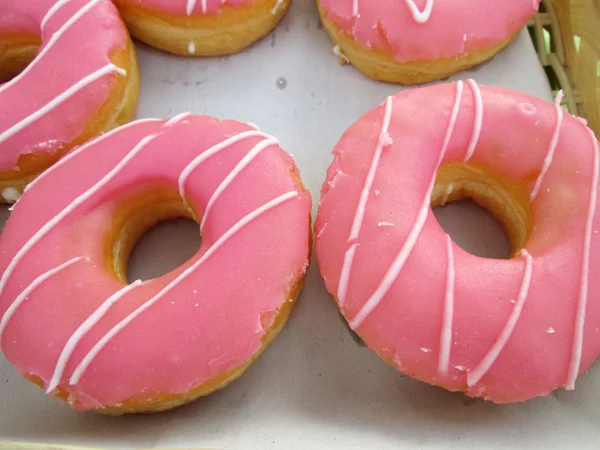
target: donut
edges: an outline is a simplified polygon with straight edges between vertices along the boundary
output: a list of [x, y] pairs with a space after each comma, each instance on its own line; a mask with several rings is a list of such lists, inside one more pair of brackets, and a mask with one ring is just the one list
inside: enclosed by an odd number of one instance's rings
[[[498, 403], [517, 402], [548, 394], [559, 387], [573, 390], [577, 376], [589, 368], [600, 352], [600, 279], [591, 275], [600, 271], [600, 217], [597, 206], [599, 166], [599, 143], [584, 121], [568, 114], [559, 106], [516, 91], [479, 85], [470, 80], [406, 91], [392, 97], [351, 125], [334, 149], [335, 159], [328, 171], [315, 226], [317, 259], [327, 286], [352, 329], [384, 360], [412, 378]], [[513, 255], [507, 260], [478, 258], [457, 246], [438, 224], [430, 208], [469, 197], [489, 211], [505, 229]]]
[[139, 75], [135, 51], [124, 25], [110, 0], [3, 0], [0, 9], [0, 201], [15, 202], [25, 185], [72, 148], [104, 132], [133, 119], [137, 103], [139, 88]]
[[[136, 121], [106, 134], [74, 150], [30, 184], [18, 202], [0, 238], [0, 344], [5, 357], [27, 378], [78, 410], [92, 410], [108, 414], [168, 410], [216, 391], [238, 378], [282, 330], [301, 287], [309, 263], [311, 195], [304, 189], [293, 159], [279, 147], [278, 140], [243, 123], [185, 114], [168, 121], [152, 119]], [[127, 284], [127, 260], [136, 241], [156, 222], [176, 217], [193, 217], [200, 225], [202, 241], [199, 251], [182, 266], [158, 278]]]
[[538, 8], [541, 0], [512, 0], [500, 3], [472, 0], [317, 0], [323, 26], [335, 44], [354, 66], [371, 78], [394, 83], [417, 84], [443, 79], [488, 60], [505, 47], [526, 24]]
[[184, 56], [214, 56], [238, 53], [263, 37], [273, 29], [285, 15], [292, 0], [114, 0], [133, 36], [156, 48]]

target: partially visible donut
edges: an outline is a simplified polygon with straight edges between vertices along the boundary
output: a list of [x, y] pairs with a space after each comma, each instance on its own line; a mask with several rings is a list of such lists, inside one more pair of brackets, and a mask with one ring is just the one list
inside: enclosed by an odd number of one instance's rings
[[[282, 330], [301, 287], [309, 263], [311, 195], [304, 189], [292, 158], [279, 147], [277, 140], [246, 124], [183, 114], [167, 122], [153, 119], [135, 122], [108, 133], [73, 151], [34, 181], [19, 200], [0, 238], [0, 345], [5, 357], [25, 376], [75, 408], [113, 414], [157, 411], [173, 408], [221, 388], [239, 377]], [[200, 250], [184, 265], [156, 279], [128, 284], [126, 274], [129, 254], [139, 237], [157, 221], [180, 216], [194, 217], [200, 224], [202, 239]]]
[[226, 55], [239, 52], [263, 37], [276, 26], [285, 15], [292, 0], [114, 0], [128, 26], [132, 35], [154, 47], [177, 54], [188, 56], [207, 56]]
[[74, 146], [133, 119], [138, 99], [139, 77], [135, 50], [117, 10], [110, 0], [3, 0], [0, 4], [0, 84], [0, 112], [0, 201], [15, 202], [25, 185]]
[[[600, 168], [598, 141], [583, 121], [568, 114], [561, 107], [518, 92], [476, 84], [471, 80], [405, 91], [363, 116], [347, 131], [334, 149], [335, 159], [328, 172], [315, 226], [317, 259], [327, 286], [350, 325], [371, 349], [402, 372], [425, 382], [499, 403], [517, 402], [545, 395], [559, 387], [574, 389], [576, 377], [587, 370], [600, 353], [600, 277], [600, 209], [597, 204]], [[504, 225], [514, 254], [510, 260], [483, 259], [470, 254], [458, 247], [441, 228], [430, 209], [434, 206], [469, 196], [486, 208]]]
[[318, 0], [319, 10], [325, 29], [351, 63], [368, 76], [379, 80], [407, 84], [418, 84], [445, 78], [459, 71], [465, 70], [490, 58], [507, 45], [533, 15], [542, 0], [514, 0], [502, 1], [454, 0]]

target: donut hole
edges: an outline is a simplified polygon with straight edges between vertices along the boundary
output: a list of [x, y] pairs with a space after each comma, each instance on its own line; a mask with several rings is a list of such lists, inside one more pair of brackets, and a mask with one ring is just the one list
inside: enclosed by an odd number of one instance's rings
[[[508, 259], [518, 254], [526, 245], [532, 230], [532, 213], [529, 198], [523, 186], [514, 183], [488, 168], [469, 163], [452, 163], [441, 167], [438, 171], [431, 201], [432, 208], [438, 208], [435, 213], [440, 224], [459, 246], [477, 256], [499, 259]], [[453, 202], [460, 202], [443, 210], [439, 208]]]
[[434, 214], [439, 224], [458, 246], [469, 253], [479, 257], [497, 259], [511, 259], [511, 247], [507, 236], [502, 227], [489, 212], [470, 199], [454, 201], [443, 206], [434, 208]]
[[199, 226], [177, 192], [173, 190], [154, 190], [121, 203], [114, 216], [113, 226], [106, 242], [105, 250], [107, 269], [123, 283], [130, 283], [138, 279], [145, 280], [157, 278], [181, 266], [196, 254], [201, 244]]
[[30, 35], [22, 35], [14, 37], [0, 39], [0, 84], [11, 80], [23, 71], [35, 58], [41, 44], [40, 36]]

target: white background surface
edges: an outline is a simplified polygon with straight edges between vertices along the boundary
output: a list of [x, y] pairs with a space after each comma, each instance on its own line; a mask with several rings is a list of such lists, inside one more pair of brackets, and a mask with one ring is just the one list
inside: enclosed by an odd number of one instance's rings
[[[0, 357], [0, 438], [121, 448], [146, 447], [198, 447], [250, 449], [335, 449], [490, 448], [598, 448], [600, 437], [597, 412], [600, 404], [600, 379], [597, 366], [579, 380], [574, 394], [560, 390], [549, 397], [518, 405], [498, 406], [418, 383], [388, 367], [368, 349], [357, 345], [343, 323], [313, 263], [302, 295], [287, 327], [273, 345], [243, 377], [228, 388], [173, 412], [152, 416], [109, 417], [72, 411], [17, 375], [16, 370]], [[370, 81], [350, 66], [339, 66], [331, 51], [332, 45], [319, 24], [313, 0], [296, 0], [289, 15], [275, 32], [243, 54], [227, 58], [199, 59], [173, 57], [138, 44], [142, 73], [142, 90], [138, 117], [169, 117], [183, 111], [254, 122], [265, 131], [279, 137], [283, 147], [295, 156], [306, 186], [312, 191], [316, 213], [320, 187], [331, 159], [330, 152], [344, 130], [362, 114], [402, 88]], [[509, 48], [487, 64], [452, 79], [474, 77], [479, 83], [503, 85], [549, 99], [549, 89], [525, 32]], [[166, 226], [133, 255], [134, 273], [157, 274], [156, 270], [191, 255], [198, 227], [180, 221]], [[437, 216], [460, 244], [481, 254], [499, 255], [506, 244], [488, 218], [470, 206], [447, 207]], [[276, 82], [284, 77], [285, 90]]]

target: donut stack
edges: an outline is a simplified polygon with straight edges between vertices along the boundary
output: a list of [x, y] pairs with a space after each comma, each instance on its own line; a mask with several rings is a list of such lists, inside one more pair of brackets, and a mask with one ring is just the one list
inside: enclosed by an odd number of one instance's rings
[[[0, 115], [0, 192], [5, 203], [17, 203], [0, 238], [0, 348], [7, 359], [28, 379], [77, 410], [116, 414], [169, 410], [222, 388], [241, 376], [283, 328], [303, 285], [311, 254], [311, 199], [295, 164], [276, 139], [250, 124], [184, 113], [169, 119], [134, 119], [139, 92], [137, 57], [129, 34], [158, 49], [185, 56], [227, 55], [240, 52], [269, 33], [285, 15], [292, 2], [287, 0], [6, 0], [0, 6]], [[407, 90], [386, 99], [347, 130], [338, 143], [323, 186], [315, 227], [317, 260], [327, 288], [350, 326], [383, 360], [418, 380], [499, 403], [517, 402], [548, 394], [561, 386], [569, 390], [600, 354], [600, 303], [596, 298], [600, 283], [593, 275], [600, 267], [600, 214], [597, 207], [600, 171], [599, 142], [583, 120], [571, 116], [559, 106], [519, 92], [487, 86], [468, 80]], [[539, 6], [539, 0], [515, 0], [501, 6], [469, 0], [317, 0], [322, 23], [334, 42], [334, 53], [373, 79], [412, 85], [439, 80], [490, 59], [515, 37]], [[127, 262], [135, 244], [155, 223], [184, 216], [198, 222], [203, 244], [188, 262], [157, 279], [127, 283]], [[469, 197], [490, 211], [506, 231], [513, 255], [507, 260], [477, 258], [457, 246], [436, 221], [430, 207]]]

